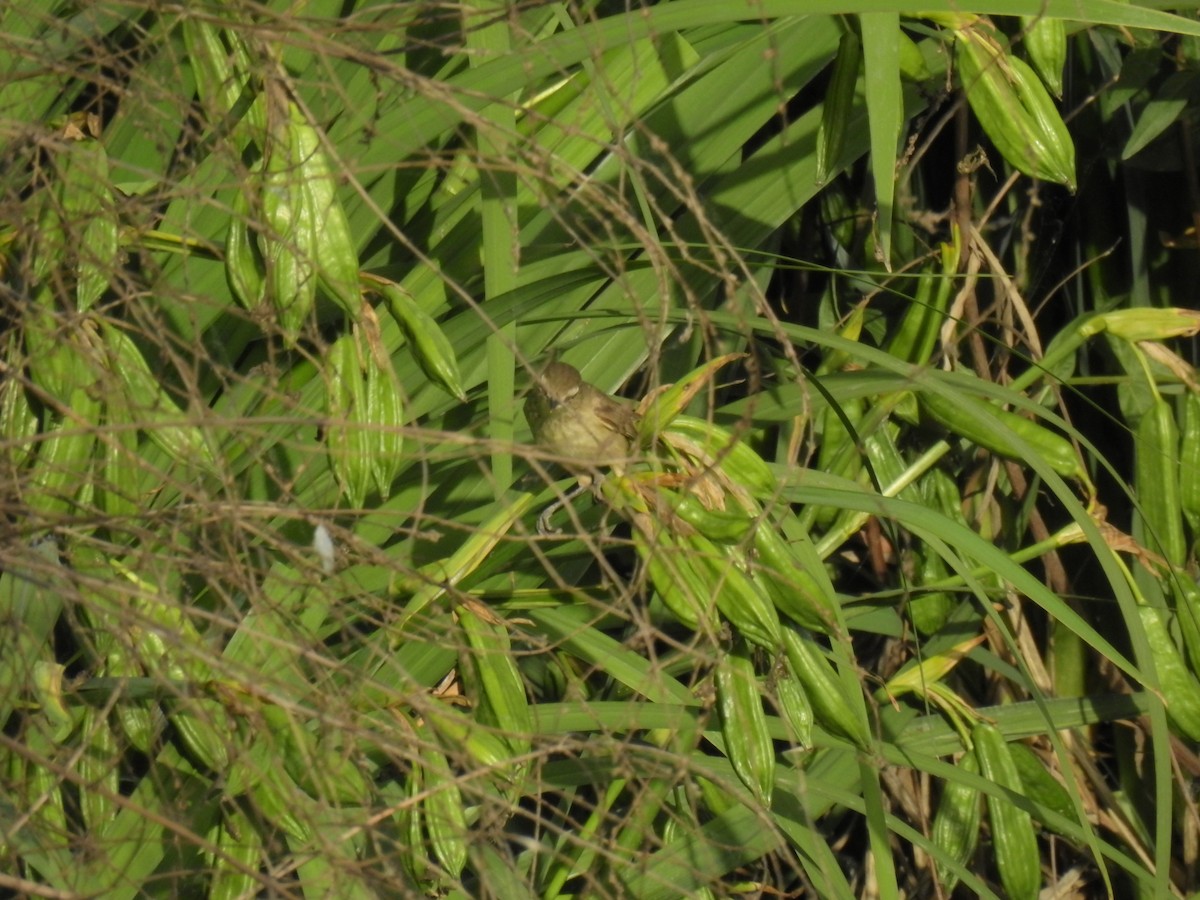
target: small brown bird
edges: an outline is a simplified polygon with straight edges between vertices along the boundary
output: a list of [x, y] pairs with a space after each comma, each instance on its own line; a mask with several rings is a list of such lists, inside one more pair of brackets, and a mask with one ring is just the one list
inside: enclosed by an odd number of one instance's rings
[[524, 406], [524, 412], [533, 432], [534, 440], [546, 450], [556, 455], [563, 466], [574, 471], [618, 464], [629, 456], [631, 440], [637, 431], [634, 411], [582, 379], [578, 370], [564, 363], [555, 362], [548, 365], [538, 378]]
[[[524, 413], [537, 444], [556, 456], [556, 461], [579, 478], [581, 491], [591, 484], [593, 471], [601, 467], [620, 468], [630, 455], [636, 432], [636, 415], [632, 409], [582, 379], [578, 370], [564, 363], [555, 362], [549, 364], [537, 378], [524, 406]], [[546, 532], [549, 515], [561, 504], [555, 504], [539, 518], [539, 530]]]

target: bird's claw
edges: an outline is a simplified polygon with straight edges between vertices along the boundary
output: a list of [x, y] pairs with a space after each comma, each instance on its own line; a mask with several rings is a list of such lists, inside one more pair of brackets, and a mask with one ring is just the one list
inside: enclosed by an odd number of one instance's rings
[[585, 480], [582, 476], [577, 485], [547, 507], [540, 515], [537, 522], [538, 533], [544, 536], [558, 535], [562, 533], [561, 529], [553, 528], [550, 524], [551, 517], [561, 508], [565, 506], [590, 487], [593, 481], [590, 477]]
[[562, 500], [556, 500], [541, 513], [537, 521], [537, 530], [540, 535], [545, 536], [550, 536], [560, 534], [562, 530], [553, 527], [549, 521], [555, 512], [564, 505]]

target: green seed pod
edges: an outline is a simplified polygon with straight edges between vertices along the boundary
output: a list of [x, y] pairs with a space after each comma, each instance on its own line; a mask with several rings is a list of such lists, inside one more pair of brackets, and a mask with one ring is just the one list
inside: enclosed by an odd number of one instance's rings
[[[923, 272], [918, 281], [916, 292], [899, 326], [892, 335], [887, 346], [888, 353], [896, 358], [919, 364], [925, 363], [934, 346], [944, 318], [944, 310], [937, 310], [934, 306], [934, 283], [945, 281], [932, 272]], [[939, 299], [942, 292], [938, 291]]]
[[291, 153], [300, 169], [300, 184], [305, 193], [303, 205], [309, 211], [319, 233], [314, 243], [316, 267], [320, 286], [355, 322], [360, 315], [362, 302], [359, 286], [359, 270], [357, 254], [343, 207], [336, 197], [334, 176], [317, 130], [306, 120], [296, 104], [289, 104], [292, 148]]
[[[866, 401], [856, 397], [843, 400], [836, 409], [832, 404], [824, 410], [817, 470], [855, 481], [864, 468], [863, 455], [859, 446], [858, 426], [866, 411]], [[806, 526], [814, 531], [828, 530], [842, 513], [842, 508], [834, 506], [806, 508], [801, 518]]]
[[640, 414], [638, 425], [638, 437], [640, 446], [650, 446], [675, 420], [714, 376], [719, 369], [733, 361], [741, 358], [742, 354], [726, 354], [711, 359], [685, 375], [676, 382], [654, 393]]
[[1046, 764], [1026, 745], [1012, 742], [1009, 746], [1010, 754], [1020, 776], [1024, 794], [1033, 802], [1039, 806], [1044, 807], [1070, 820], [1078, 822], [1077, 815], [1069, 793], [1064, 785], [1056, 779], [1047, 768]]
[[190, 70], [195, 77], [198, 93], [211, 119], [219, 121], [238, 108], [249, 82], [244, 66], [239, 65], [238, 53], [231, 54], [224, 43], [234, 44], [238, 42], [237, 33], [231, 29], [219, 29], [196, 17], [188, 16], [182, 19], [182, 33], [190, 64]]
[[920, 47], [903, 29], [898, 31], [900, 75], [906, 80], [918, 84], [923, 84], [933, 77]]
[[304, 817], [297, 814], [301, 811], [298, 805], [303, 793], [282, 768], [267, 766], [261, 776], [248, 788], [247, 793], [256, 810], [268, 822], [278, 827], [290, 838], [296, 841], [298, 846], [307, 846], [313, 839], [312, 829]]
[[351, 507], [361, 509], [369, 493], [374, 475], [371, 454], [372, 437], [362, 426], [366, 410], [366, 383], [357, 335], [353, 333], [341, 336], [329, 350], [326, 401], [329, 423], [324, 432], [332, 469]]
[[275, 122], [269, 134], [261, 181], [262, 206], [265, 228], [258, 236], [265, 267], [268, 294], [277, 311], [278, 321], [285, 340], [292, 345], [308, 321], [314, 305], [318, 281], [316, 259], [320, 228], [305, 179], [303, 158], [301, 152], [304, 135], [297, 132], [304, 120], [290, 100], [283, 114], [289, 118]]
[[807, 749], [813, 747], [812, 734], [814, 715], [812, 705], [801, 684], [789, 667], [783, 667], [776, 672], [775, 685], [776, 704], [780, 712], [789, 725], [797, 743], [802, 748]]
[[1076, 187], [1075, 176], [1075, 150], [1073, 142], [1059, 111], [1040, 79], [1024, 61], [1016, 57], [1009, 57], [1013, 83], [1023, 108], [1028, 111], [1040, 134], [1045, 137], [1046, 156], [1042, 161], [1045, 172], [1053, 176], [1046, 179], [1065, 185], [1074, 193]]
[[858, 78], [862, 62], [861, 40], [855, 32], [847, 29], [841, 37], [830, 82], [822, 109], [822, 118], [818, 129], [816, 162], [817, 182], [822, 185], [830, 178], [843, 153], [847, 128], [852, 115]]
[[1184, 536], [1179, 461], [1179, 434], [1171, 404], [1159, 396], [1140, 419], [1136, 429], [1135, 484], [1138, 501], [1138, 513], [1141, 528], [1135, 528], [1134, 535], [1146, 546], [1163, 557], [1172, 567], [1182, 567], [1186, 562], [1187, 548]]
[[[32, 456], [35, 448], [32, 438], [37, 434], [38, 420], [32, 409], [17, 370], [10, 368], [0, 381], [0, 440], [4, 441], [9, 457], [9, 464], [12, 470], [20, 469]], [[10, 339], [6, 359], [13, 360], [16, 341], [15, 337]]]
[[[118, 719], [122, 732], [131, 745], [143, 753], [150, 753], [154, 745], [158, 732], [155, 722], [155, 715], [146, 704], [132, 705], [128, 703], [122, 703], [117, 708]], [[161, 713], [158, 720], [161, 721]]]
[[40, 712], [46, 723], [50, 725], [47, 734], [57, 743], [63, 743], [75, 729], [77, 718], [64, 702], [62, 687], [64, 668], [61, 664], [44, 660], [38, 660], [33, 663], [31, 685]]
[[1010, 54], [977, 24], [956, 31], [955, 38], [961, 81], [971, 107], [985, 131], [1008, 162], [1025, 174], [1064, 185], [1075, 191], [1074, 146], [1066, 127], [1045, 88], [1027, 64]]
[[[159, 724], [163, 718], [157, 707], [152, 714], [149, 702], [124, 699], [116, 705], [117, 721], [126, 739], [142, 753], [150, 753], [157, 736], [156, 719]], [[126, 641], [133, 638], [124, 636], [112, 640], [105, 652], [103, 674], [106, 678], [125, 679], [145, 676], [145, 669], [129, 654]], [[120, 625], [112, 625], [114, 629]]]
[[207, 900], [233, 900], [255, 895], [261, 883], [257, 873], [259, 864], [267, 852], [264, 847], [262, 834], [245, 814], [234, 808], [222, 810], [223, 819], [215, 841], [220, 851], [211, 855], [212, 878], [207, 892]]
[[55, 158], [58, 178], [49, 202], [44, 204], [36, 238], [33, 266], [35, 280], [42, 283], [53, 270], [64, 270], [75, 277], [76, 306], [81, 311], [89, 309], [108, 287], [110, 277], [116, 267], [119, 247], [119, 225], [112, 189], [107, 153], [101, 141], [86, 137], [81, 139], [67, 140]]
[[[61, 749], [46, 729], [30, 728], [22, 737], [23, 749], [29, 753], [30, 760], [21, 753], [7, 753], [6, 793], [14, 807], [27, 812], [30, 822], [23, 828], [30, 834], [37, 834], [44, 843], [52, 835], [63, 841], [60, 852], [67, 855], [70, 851], [65, 841], [73, 826], [68, 826], [63, 795], [63, 776], [51, 766], [37, 764], [31, 760], [37, 757], [53, 760]], [[12, 842], [5, 849], [11, 853]]]
[[1194, 741], [1200, 740], [1200, 683], [1188, 669], [1187, 665], [1170, 635], [1164, 611], [1143, 605], [1139, 612], [1170, 722], [1182, 736]]
[[[936, 633], [945, 623], [955, 605], [953, 597], [947, 591], [922, 591], [914, 595], [910, 600], [907, 607], [908, 614], [918, 632], [926, 636]], [[930, 547], [926, 545], [921, 549], [918, 586], [939, 581], [947, 577], [949, 573], [942, 558]]]
[[84, 712], [80, 733], [87, 741], [79, 758], [78, 771], [82, 782], [80, 786], [80, 799], [81, 811], [89, 834], [101, 835], [118, 812], [115, 798], [120, 795], [120, 767], [116, 764], [120, 756], [115, 737], [109, 724], [99, 713], [97, 709], [89, 707]]
[[105, 178], [95, 189], [99, 196], [99, 208], [88, 218], [79, 246], [78, 278], [76, 285], [77, 309], [82, 312], [90, 309], [108, 288], [111, 276], [118, 264], [120, 226], [106, 172]]
[[[1036, 900], [1042, 884], [1042, 879], [1036, 835], [1030, 815], [1007, 798], [988, 795], [986, 799], [991, 824], [996, 866], [1007, 895], [1012, 900]], [[1023, 790], [1019, 772], [1012, 758], [1009, 746], [1000, 731], [990, 724], [980, 722], [973, 730], [972, 737], [982, 776], [987, 780], [1020, 794]]]
[[920, 365], [928, 363], [936, 347], [955, 285], [954, 275], [959, 263], [959, 247], [953, 243], [942, 243], [940, 252], [941, 271], [930, 270], [922, 274], [919, 280], [916, 294], [896, 332], [888, 344], [889, 355]]
[[1170, 307], [1137, 307], [1109, 311], [1090, 318], [1082, 327], [1089, 336], [1098, 333], [1103, 332], [1131, 343], [1146, 341], [1160, 341], [1178, 337], [1190, 337], [1200, 333], [1200, 311]]
[[[529, 753], [532, 727], [524, 680], [516, 664], [506, 624], [501, 622], [486, 622], [471, 607], [458, 607], [457, 619], [466, 637], [467, 645], [471, 648], [470, 667], [480, 689], [480, 696], [477, 701], [477, 713], [483, 722], [494, 726], [507, 742], [515, 757]], [[460, 666], [464, 662], [460, 653]]]
[[468, 828], [463, 800], [458, 783], [450, 769], [445, 754], [431, 744], [423, 746], [421, 756], [426, 777], [425, 785], [427, 793], [422, 805], [423, 816], [434, 854], [440, 863], [454, 879], [458, 879], [466, 865]]
[[503, 781], [509, 780], [513, 769], [512, 750], [493, 731], [475, 720], [448, 706], [435, 706], [424, 710], [427, 721], [440, 736], [445, 745], [459, 747], [483, 769]]
[[210, 772], [220, 775], [228, 772], [231, 758], [229, 748], [232, 735], [236, 734], [235, 724], [223, 707], [213, 701], [188, 700], [186, 704], [174, 704], [167, 710], [167, 716], [182, 744], [192, 758], [207, 768]]
[[420, 367], [427, 377], [461, 400], [466, 401], [455, 351], [437, 322], [397, 285], [389, 283], [378, 288], [388, 305], [389, 310], [403, 332]]
[[31, 481], [24, 498], [31, 511], [52, 515], [61, 515], [71, 509], [82, 485], [88, 484], [102, 406], [85, 390], [77, 390], [72, 393], [70, 407], [73, 415], [57, 420], [46, 432], [33, 466]]
[[839, 614], [836, 600], [827, 577], [818, 578], [813, 571], [825, 575], [814, 548], [806, 565], [786, 542], [771, 522], [764, 522], [754, 531], [754, 540], [759, 566], [757, 572], [763, 579], [769, 595], [778, 609], [804, 627], [829, 634], [835, 632]]
[[416, 799], [423, 795], [423, 767], [414, 763], [409, 769], [403, 790], [404, 801], [395, 805], [396, 810], [393, 821], [399, 839], [396, 847], [402, 867], [416, 882], [423, 882], [429, 875], [422, 814], [422, 804]]
[[718, 710], [721, 722], [726, 754], [735, 773], [742, 782], [765, 806], [769, 806], [772, 796], [776, 763], [773, 743], [768, 730], [757, 679], [747, 646], [741, 642], [719, 659], [714, 670]]
[[779, 649], [781, 626], [774, 605], [762, 590], [724, 553], [708, 539], [697, 533], [683, 538], [682, 543], [685, 553], [689, 554], [722, 615], [742, 636], [772, 652]]
[[1033, 17], [1021, 16], [1020, 20], [1023, 31], [1025, 49], [1035, 69], [1051, 93], [1055, 96], [1061, 98], [1063, 89], [1063, 74], [1067, 53], [1067, 40], [1065, 22], [1059, 18], [1044, 16]]
[[1187, 520], [1193, 540], [1200, 538], [1200, 395], [1189, 392], [1184, 399], [1183, 419], [1180, 426], [1179, 499], [1181, 510]]
[[[982, 819], [982, 798], [980, 792], [972, 786], [958, 781], [947, 780], [940, 799], [931, 834], [932, 841], [949, 859], [961, 866], [966, 867], [977, 847]], [[948, 897], [958, 882], [958, 876], [944, 863], [939, 860], [937, 867], [940, 880], [945, 893]], [[973, 751], [967, 750], [956, 764], [962, 771], [974, 774], [979, 774], [979, 764]]]
[[217, 471], [215, 459], [202, 429], [194, 425], [184, 424], [187, 416], [164, 389], [159, 379], [155, 376], [137, 344], [123, 330], [105, 324], [101, 331], [111, 370], [118, 374], [123, 382], [125, 411], [118, 413], [134, 418], [152, 442], [156, 445], [174, 462], [187, 470], [197, 468], [214, 475]]
[[999, 428], [982, 421], [964, 404], [934, 391], [922, 391], [918, 398], [922, 411], [948, 430], [988, 450], [1011, 459], [1024, 460], [1028, 458], [1028, 449], [1011, 440], [1010, 432], [1018, 437], [1060, 474], [1069, 477], [1080, 474], [1082, 470], [1077, 452], [1070, 442], [1036, 422], [990, 404], [984, 406], [986, 413], [998, 420]]
[[634, 544], [659, 597], [673, 616], [692, 631], [709, 631], [715, 627], [715, 609], [710, 592], [680, 545], [677, 537], [661, 532], [652, 543], [639, 527], [633, 529]]
[[95, 357], [90, 328], [64, 329], [62, 318], [57, 314], [55, 297], [52, 289], [44, 288], [37, 291], [32, 302], [25, 305], [21, 321], [24, 341], [26, 364], [33, 395], [38, 396], [37, 389], [41, 389], [59, 404], [69, 405], [73, 393], [78, 390], [94, 389], [96, 379], [94, 361]]
[[343, 804], [362, 804], [371, 791], [360, 770], [336, 743], [343, 737], [335, 732], [320, 739], [301, 722], [296, 721], [291, 713], [273, 705], [265, 704], [259, 708], [271, 737], [271, 753], [276, 760], [281, 759], [286, 772], [309, 796], [324, 801], [331, 801]]
[[366, 357], [366, 379], [364, 391], [365, 406], [362, 411], [362, 426], [370, 448], [370, 466], [373, 483], [381, 498], [386, 500], [390, 496], [391, 485], [404, 466], [403, 441], [403, 402], [399, 381], [389, 359], [377, 353], [369, 353]]
[[847, 739], [864, 750], [870, 746], [870, 737], [865, 725], [854, 713], [855, 706], [845, 692], [845, 688], [823, 653], [808, 635], [803, 635], [786, 626], [782, 630], [787, 658], [792, 671], [812, 704], [818, 724], [832, 733]]
[[723, 510], [710, 510], [698, 499], [691, 495], [681, 495], [664, 487], [661, 492], [668, 502], [673, 512], [685, 523], [712, 541], [722, 544], [739, 544], [749, 535], [757, 520], [743, 512], [738, 512]]
[[225, 244], [225, 273], [227, 282], [234, 297], [248, 311], [254, 312], [260, 309], [265, 298], [264, 262], [251, 232], [249, 220], [250, 212], [248, 197], [246, 191], [238, 191], [234, 197], [231, 216]]
[[767, 463], [752, 449], [726, 429], [706, 420], [680, 414], [672, 419], [663, 437], [668, 443], [672, 434], [680, 435], [699, 447], [703, 458], [698, 460], [701, 464], [716, 463], [731, 481], [742, 486], [756, 498], [770, 498], [775, 496], [778, 490], [778, 482]]
[[1172, 591], [1175, 601], [1179, 629], [1183, 642], [1183, 648], [1194, 675], [1200, 675], [1200, 585], [1188, 573], [1178, 572], [1171, 579]]
[[141, 460], [138, 451], [138, 438], [137, 427], [123, 397], [114, 396], [108, 400], [106, 414], [106, 432], [100, 440], [102, 457], [102, 480], [100, 486], [99, 504], [106, 514], [114, 518], [134, 517], [142, 511], [137, 499], [140, 495]]

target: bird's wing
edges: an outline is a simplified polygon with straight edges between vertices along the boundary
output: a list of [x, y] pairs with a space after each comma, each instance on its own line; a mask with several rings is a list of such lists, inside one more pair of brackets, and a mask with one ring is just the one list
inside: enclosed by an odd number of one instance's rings
[[596, 410], [596, 414], [614, 431], [628, 438], [632, 439], [637, 436], [638, 417], [632, 408], [611, 397], [606, 397], [606, 402], [599, 405]]

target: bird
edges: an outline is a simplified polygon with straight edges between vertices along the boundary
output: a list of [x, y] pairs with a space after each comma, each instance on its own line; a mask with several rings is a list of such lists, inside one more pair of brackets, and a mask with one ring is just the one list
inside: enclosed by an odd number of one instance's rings
[[552, 362], [539, 373], [524, 405], [524, 414], [537, 444], [579, 480], [579, 487], [569, 496], [548, 508], [539, 519], [539, 532], [548, 533], [548, 517], [564, 502], [590, 486], [598, 469], [610, 468], [619, 472], [628, 460], [636, 437], [637, 417], [633, 409], [585, 381], [578, 370], [566, 363]]

